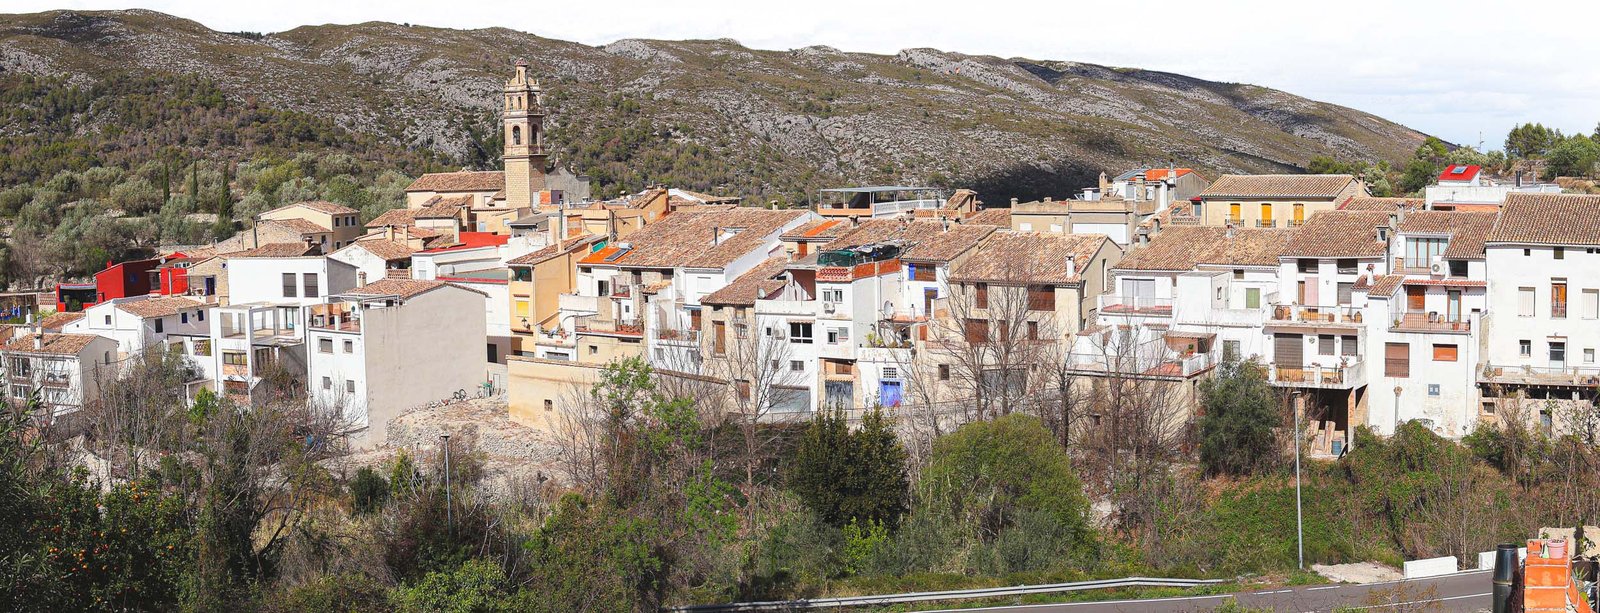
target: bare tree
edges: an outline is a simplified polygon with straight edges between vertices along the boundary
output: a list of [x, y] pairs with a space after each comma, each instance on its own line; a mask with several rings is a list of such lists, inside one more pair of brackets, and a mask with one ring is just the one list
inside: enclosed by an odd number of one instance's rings
[[1028, 264], [1017, 263], [1003, 268], [1001, 278], [985, 281], [969, 280], [946, 284], [946, 316], [933, 319], [932, 337], [927, 345], [930, 352], [947, 362], [950, 369], [950, 385], [957, 394], [971, 400], [971, 413], [966, 416], [968, 421], [986, 419], [1026, 407], [1029, 399], [1029, 375], [1058, 350], [1053, 345], [1067, 341], [1055, 320], [1056, 300], [1055, 285], [1034, 282], [1043, 276]]
[[772, 445], [780, 435], [770, 424], [780, 418], [779, 409], [801, 399], [798, 387], [803, 378], [789, 365], [794, 354], [790, 340], [762, 327], [754, 317], [737, 314], [728, 319], [724, 327], [715, 327], [705, 346], [710, 348], [711, 358], [706, 362], [707, 371], [728, 384], [727, 411], [722, 418], [738, 429], [742, 446], [741, 456], [745, 477], [743, 488], [747, 496], [754, 494], [757, 472], [770, 457]]

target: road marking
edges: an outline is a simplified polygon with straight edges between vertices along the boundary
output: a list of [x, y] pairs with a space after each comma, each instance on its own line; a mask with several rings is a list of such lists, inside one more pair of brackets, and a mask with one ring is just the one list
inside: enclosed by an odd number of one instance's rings
[[1327, 586], [1307, 588], [1305, 591], [1317, 591], [1333, 589], [1338, 589], [1346, 586], [1336, 585]]
[[1472, 598], [1477, 598], [1491, 596], [1490, 592], [1483, 593], [1412, 601], [1407, 602], [1393, 603], [1354, 607], [1348, 609], [1361, 610], [1391, 608], [1412, 605]]

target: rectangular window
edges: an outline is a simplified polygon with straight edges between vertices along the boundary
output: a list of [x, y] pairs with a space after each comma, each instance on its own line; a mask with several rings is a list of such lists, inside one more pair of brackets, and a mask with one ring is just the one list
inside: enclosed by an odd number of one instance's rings
[[1519, 341], [1519, 357], [1531, 357], [1531, 340], [1524, 339]]
[[1585, 348], [1583, 351], [1584, 359], [1585, 364], [1592, 364], [1595, 360], [1595, 349], [1591, 348]]
[[813, 324], [808, 322], [789, 322], [789, 334], [791, 343], [806, 344], [811, 344], [813, 341]]
[[180, 323], [185, 324], [189, 323], [189, 316], [187, 312], [181, 312], [180, 315]]
[[1236, 280], [1244, 280], [1245, 276], [1245, 271], [1242, 269], [1235, 269], [1232, 271], [1233, 279]]
[[164, 318], [156, 318], [153, 320], [154, 324], [154, 331], [157, 333], [164, 333]]
[[1229, 213], [1229, 221], [1236, 223], [1240, 222], [1242, 219], [1242, 205], [1239, 203], [1231, 203]]
[[1564, 319], [1567, 315], [1567, 283], [1563, 280], [1559, 281], [1553, 281], [1551, 285], [1551, 318]]
[[1341, 355], [1346, 356], [1357, 356], [1358, 352], [1358, 346], [1357, 337], [1352, 335], [1341, 336]]
[[1407, 378], [1409, 374], [1409, 343], [1394, 343], [1386, 343], [1385, 350], [1385, 377]]
[[224, 351], [222, 355], [224, 364], [234, 366], [245, 366], [247, 361], [245, 352]]
[[1259, 309], [1261, 306], [1261, 288], [1245, 288], [1245, 307], [1251, 309]]
[[1027, 288], [1029, 310], [1040, 311], [1051, 311], [1055, 309], [1055, 295], [1054, 288], [1049, 286], [1031, 286]]
[[1223, 343], [1223, 359], [1226, 361], [1234, 361], [1240, 359], [1241, 346], [1241, 342], [1237, 340], [1225, 340]]
[[1443, 238], [1412, 238], [1407, 240], [1404, 265], [1408, 268], [1426, 268], [1430, 266], [1433, 258], [1442, 254], [1446, 246], [1447, 241]]
[[515, 306], [514, 308], [515, 316], [519, 318], [527, 318], [530, 314], [530, 301], [520, 299], [515, 301]]
[[[353, 340], [343, 340], [343, 352], [347, 354], [353, 353]], [[491, 359], [490, 361], [496, 361]]]
[[1031, 320], [1027, 322], [1027, 336], [1028, 340], [1039, 340], [1039, 326], [1037, 321]]
[[333, 353], [333, 342], [331, 338], [322, 338], [318, 340], [318, 349], [319, 353], [329, 354]]
[[1582, 312], [1581, 316], [1586, 319], [1595, 319], [1600, 318], [1600, 290], [1594, 289], [1584, 289], [1582, 292]]
[[940, 364], [938, 367], [938, 376], [939, 380], [949, 380], [951, 372], [950, 366], [947, 364]]
[[1453, 277], [1464, 277], [1468, 276], [1468, 262], [1460, 260], [1449, 260], [1449, 275]]
[[967, 318], [964, 323], [964, 334], [966, 342], [971, 343], [984, 343], [989, 341], [988, 321], [984, 319], [974, 318]]
[[1337, 296], [1338, 304], [1344, 306], [1352, 305], [1353, 289], [1353, 283], [1342, 282], [1337, 284]]
[[1518, 291], [1518, 315], [1524, 317], [1530, 317], [1534, 316], [1535, 306], [1535, 289], [1532, 287], [1520, 287]]
[[1354, 259], [1338, 259], [1336, 262], [1336, 271], [1340, 274], [1354, 274], [1358, 272], [1358, 261]]
[[1330, 334], [1318, 335], [1318, 355], [1331, 356], [1335, 354], [1335, 336]]
[[1299, 259], [1297, 262], [1297, 268], [1300, 273], [1311, 273], [1317, 271], [1317, 260], [1313, 259]]
[[1549, 360], [1552, 366], [1557, 367], [1561, 367], [1565, 366], [1566, 346], [1564, 342], [1551, 342], [1549, 345]]
[[324, 376], [322, 379], [322, 389], [327, 390], [331, 390], [332, 382], [331, 377]]
[[1433, 360], [1443, 362], [1453, 362], [1458, 361], [1458, 345], [1454, 344], [1435, 344], [1432, 346], [1433, 354]]
[[988, 308], [988, 288], [986, 283], [977, 283], [975, 286], [975, 291], [974, 306], [977, 308]]
[[1563, 260], [1565, 252], [1563, 247], [1553, 247], [1553, 259], [1559, 260]]
[[356, 390], [355, 387], [355, 381], [346, 379], [345, 383], [346, 393], [354, 394]]
[[297, 292], [297, 280], [294, 273], [282, 273], [282, 285], [283, 297], [288, 298], [293, 298], [298, 297]]
[[825, 289], [821, 291], [822, 302], [843, 302], [843, 294], [842, 289]]
[[915, 265], [911, 265], [913, 280], [920, 281], [937, 281], [936, 266], [929, 264]]
[[315, 273], [305, 273], [303, 276], [304, 297], [311, 298], [319, 297], [318, 280], [318, 275]]
[[789, 365], [792, 372], [804, 372], [804, 362], [800, 360], [791, 360]]

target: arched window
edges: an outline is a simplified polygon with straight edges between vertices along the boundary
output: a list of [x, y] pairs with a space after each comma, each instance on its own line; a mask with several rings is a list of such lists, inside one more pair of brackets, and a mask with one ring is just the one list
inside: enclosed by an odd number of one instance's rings
[[522, 136], [520, 126], [512, 126], [512, 145], [522, 145]]

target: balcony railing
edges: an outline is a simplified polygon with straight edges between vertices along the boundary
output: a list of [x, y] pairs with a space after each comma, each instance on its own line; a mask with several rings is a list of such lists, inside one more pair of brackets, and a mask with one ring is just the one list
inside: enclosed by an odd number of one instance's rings
[[1201, 219], [1197, 216], [1189, 215], [1172, 215], [1169, 224], [1176, 225], [1198, 225], [1201, 223]]
[[1560, 385], [1593, 387], [1600, 384], [1600, 367], [1505, 365], [1488, 364], [1484, 366], [1482, 372], [1484, 381], [1494, 383], [1518, 385]]
[[575, 329], [580, 333], [614, 335], [619, 336], [642, 337], [644, 332], [642, 323], [638, 320], [633, 318], [615, 319], [601, 319], [593, 317], [578, 317], [576, 321]]
[[1551, 318], [1563, 319], [1567, 317], [1568, 310], [1567, 307], [1567, 303], [1563, 301], [1564, 302], [1552, 302], [1551, 307]]
[[864, 207], [851, 207], [845, 204], [822, 205], [817, 208], [817, 214], [824, 216], [867, 216], [876, 217], [892, 215], [908, 211], [937, 209], [943, 204], [943, 200], [933, 199], [908, 200], [873, 203]]
[[1359, 360], [1353, 363], [1338, 365], [1306, 365], [1299, 368], [1291, 368], [1274, 365], [1270, 367], [1269, 379], [1274, 385], [1298, 387], [1347, 388], [1358, 387], [1364, 379], [1364, 371]]
[[1470, 332], [1472, 324], [1471, 320], [1449, 319], [1437, 313], [1427, 313], [1414, 312], [1402, 314], [1394, 323], [1392, 330], [1406, 332], [1410, 331], [1419, 332]]
[[655, 331], [655, 338], [659, 340], [672, 342], [699, 343], [700, 330], [684, 329], [662, 328]]
[[1273, 219], [1258, 219], [1256, 222], [1256, 227], [1261, 228], [1273, 228], [1277, 227], [1277, 222]]
[[1331, 324], [1361, 324], [1363, 316], [1362, 312], [1354, 307], [1342, 306], [1335, 306], [1277, 305], [1272, 310], [1271, 320], [1275, 323]]
[[1287, 227], [1292, 228], [1303, 226], [1305, 223], [1305, 219], [1291, 219], [1287, 221]]
[[830, 266], [818, 268], [816, 275], [816, 282], [848, 282], [860, 279], [873, 277], [900, 271], [902, 267], [899, 259], [891, 259], [875, 262], [871, 262], [849, 266]]
[[1106, 294], [1098, 297], [1099, 313], [1104, 314], [1137, 315], [1171, 316], [1173, 307], [1173, 299], [1167, 298], [1116, 295]]

